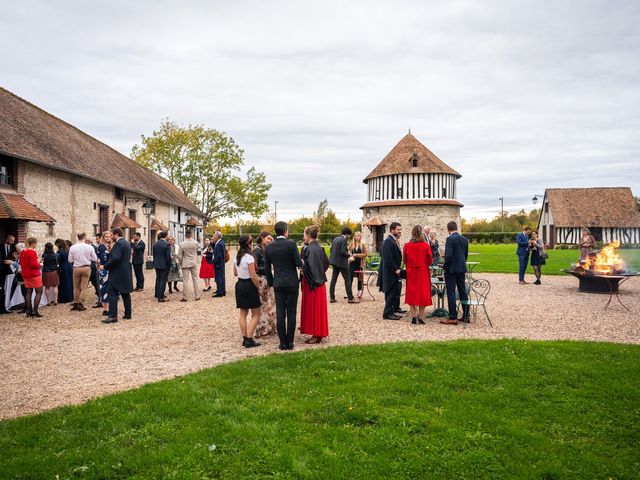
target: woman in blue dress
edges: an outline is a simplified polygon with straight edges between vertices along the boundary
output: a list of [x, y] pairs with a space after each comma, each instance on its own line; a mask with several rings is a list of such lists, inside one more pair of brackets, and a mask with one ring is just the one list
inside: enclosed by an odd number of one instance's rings
[[[101, 237], [99, 236], [98, 238], [100, 242], [98, 246], [98, 265], [105, 265], [109, 257], [112, 244], [112, 239], [111, 232], [108, 231], [103, 233]], [[108, 281], [109, 273], [107, 269], [99, 269], [99, 282], [100, 302], [102, 303], [103, 309], [102, 315], [108, 316], [108, 297], [107, 299]]]
[[72, 265], [68, 260], [68, 250], [66, 242], [61, 239], [56, 239], [55, 244], [59, 257], [60, 277], [58, 291], [58, 303], [70, 303], [73, 299], [73, 269]]

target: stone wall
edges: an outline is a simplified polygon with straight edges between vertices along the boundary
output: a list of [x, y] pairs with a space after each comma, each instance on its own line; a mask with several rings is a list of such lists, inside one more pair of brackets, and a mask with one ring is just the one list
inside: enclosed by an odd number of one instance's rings
[[[400, 240], [401, 245], [410, 240], [412, 228], [416, 225], [426, 226], [430, 227], [431, 231], [435, 231], [442, 250], [444, 247], [444, 241], [448, 235], [446, 226], [448, 222], [455, 221], [459, 228], [461, 222], [460, 211], [460, 207], [449, 205], [414, 205], [410, 206], [393, 206], [372, 208], [372, 217], [377, 216], [388, 224], [384, 226], [385, 232], [384, 237], [388, 236], [389, 226], [392, 222], [399, 222], [403, 228], [402, 236]], [[372, 231], [369, 227], [365, 226], [362, 228], [364, 241], [370, 251], [375, 251], [375, 227]], [[363, 222], [367, 220], [366, 217]]]

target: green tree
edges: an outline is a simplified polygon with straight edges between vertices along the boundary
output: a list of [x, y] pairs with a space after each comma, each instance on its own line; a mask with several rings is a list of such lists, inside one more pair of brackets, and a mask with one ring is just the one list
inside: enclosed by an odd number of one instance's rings
[[636, 205], [637, 208], [640, 212], [640, 196], [635, 196], [634, 198]]
[[252, 166], [242, 179], [239, 174], [244, 164], [244, 152], [238, 145], [233, 138], [222, 132], [199, 125], [184, 127], [167, 119], [161, 123], [159, 130], [153, 132], [152, 136], [141, 135], [141, 144], [133, 147], [131, 156], [136, 162], [150, 169], [172, 182], [187, 196], [193, 201], [204, 214], [206, 222], [222, 217], [230, 217], [240, 214], [259, 216], [268, 210], [267, 199], [271, 185], [267, 183], [264, 173], [258, 172]]

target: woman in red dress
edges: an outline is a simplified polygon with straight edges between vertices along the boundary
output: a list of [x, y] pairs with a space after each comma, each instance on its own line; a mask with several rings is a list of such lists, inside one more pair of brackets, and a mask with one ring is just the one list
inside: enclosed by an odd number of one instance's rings
[[318, 226], [310, 226], [305, 229], [304, 237], [305, 245], [302, 252], [302, 256], [304, 263], [303, 268], [300, 333], [312, 336], [304, 343], [313, 344], [321, 343], [322, 339], [328, 336], [328, 316], [326, 286], [326, 270], [328, 263], [324, 249], [317, 242], [319, 230]]
[[202, 253], [201, 266], [200, 264], [199, 277], [204, 280], [205, 287], [202, 292], [210, 291], [211, 287], [210, 283], [212, 278], [214, 278], [213, 253], [213, 247], [211, 244], [211, 240], [207, 237], [205, 240], [205, 245]]
[[[21, 272], [26, 290], [25, 301], [27, 317], [43, 317], [38, 311], [43, 291], [43, 284], [41, 270], [41, 265], [38, 259], [38, 255], [35, 250], [37, 243], [37, 239], [33, 237], [27, 238], [26, 247], [20, 253], [19, 263]], [[34, 289], [35, 291], [35, 298], [32, 298]]]
[[[425, 324], [424, 320], [425, 306], [432, 306], [431, 293], [431, 283], [429, 266], [432, 264], [432, 252], [428, 242], [425, 239], [422, 227], [418, 225], [413, 228], [411, 241], [404, 245], [403, 252], [403, 259], [406, 269], [406, 287], [405, 302], [409, 305], [412, 318], [412, 324]], [[419, 312], [416, 316], [416, 307], [418, 307]]]

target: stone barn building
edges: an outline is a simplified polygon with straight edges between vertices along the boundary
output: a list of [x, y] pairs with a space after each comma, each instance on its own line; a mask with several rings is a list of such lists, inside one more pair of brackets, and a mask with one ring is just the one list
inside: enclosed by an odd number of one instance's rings
[[545, 190], [538, 226], [538, 231], [543, 241], [552, 248], [560, 244], [579, 244], [582, 227], [588, 228], [597, 241], [607, 243], [618, 241], [623, 245], [640, 244], [640, 216], [631, 189], [627, 187], [598, 187], [596, 188], [561, 188]]
[[175, 185], [69, 124], [0, 87], [0, 242], [10, 233], [20, 241], [32, 235], [39, 240], [39, 249], [58, 238], [74, 240], [77, 233], [83, 231], [90, 235], [118, 226], [124, 228], [127, 237], [137, 230], [147, 244], [161, 230], [166, 230], [180, 242], [187, 228], [194, 228], [199, 239], [203, 234], [203, 214]]
[[367, 186], [367, 202], [360, 207], [363, 211], [363, 239], [369, 249], [379, 252], [383, 241], [388, 232], [388, 225], [395, 221], [400, 222], [404, 228], [401, 243], [409, 241], [412, 227], [416, 225], [428, 226], [435, 232], [443, 247], [447, 232], [446, 226], [449, 221], [456, 221], [459, 227], [461, 222], [460, 209], [463, 205], [456, 200], [457, 190], [456, 181], [462, 176], [441, 160], [410, 133], [409, 133], [392, 149], [363, 181]]

